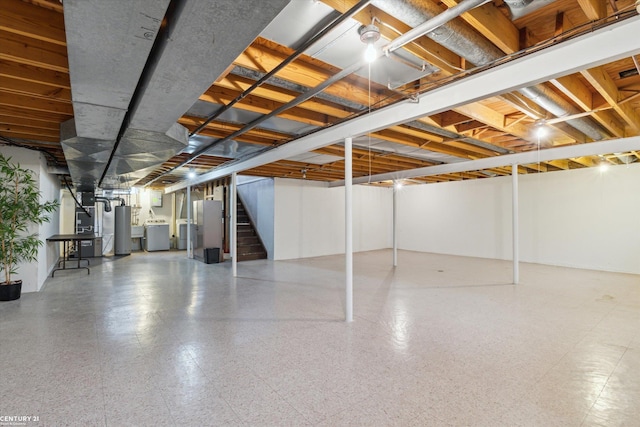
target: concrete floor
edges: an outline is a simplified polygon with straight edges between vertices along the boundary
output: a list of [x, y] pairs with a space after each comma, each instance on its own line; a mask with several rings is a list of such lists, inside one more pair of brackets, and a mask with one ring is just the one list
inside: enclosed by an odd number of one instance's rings
[[343, 323], [343, 256], [336, 256], [281, 262], [255, 261], [239, 263], [239, 278], [230, 278], [230, 262], [209, 265], [185, 259], [184, 252], [135, 253], [126, 257], [92, 260], [90, 276], [84, 270], [63, 272], [47, 280], [45, 291], [0, 305], [0, 416], [38, 416], [40, 425], [169, 425], [192, 426], [244, 425], [491, 426], [549, 426], [638, 425], [640, 418], [640, 286], [639, 276], [525, 264], [521, 265], [522, 285], [512, 286], [510, 262], [407, 252], [400, 252], [398, 268], [390, 267], [391, 253], [387, 250], [355, 254], [355, 322]]

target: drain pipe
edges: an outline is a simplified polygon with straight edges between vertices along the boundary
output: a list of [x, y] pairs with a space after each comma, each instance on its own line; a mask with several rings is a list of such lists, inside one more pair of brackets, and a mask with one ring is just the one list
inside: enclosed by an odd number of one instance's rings
[[107, 199], [109, 200], [116, 201], [120, 201], [120, 206], [125, 206], [125, 200], [123, 198], [119, 197], [115, 197]]
[[106, 199], [108, 198], [98, 196], [94, 198], [95, 202], [100, 202], [104, 204], [104, 212], [111, 212], [111, 205], [109, 199]]

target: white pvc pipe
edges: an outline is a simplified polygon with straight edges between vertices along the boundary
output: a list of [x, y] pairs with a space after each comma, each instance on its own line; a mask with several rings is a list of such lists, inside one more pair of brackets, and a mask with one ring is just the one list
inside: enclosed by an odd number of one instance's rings
[[518, 165], [514, 164], [512, 167], [512, 206], [513, 246], [513, 283], [517, 285], [519, 282], [519, 229], [518, 192]]
[[191, 185], [189, 184], [186, 189], [187, 193], [187, 258], [193, 258], [192, 238], [191, 233], [192, 215], [191, 192]]
[[392, 235], [393, 243], [393, 266], [396, 267], [397, 265], [397, 196], [398, 190], [396, 181], [393, 184], [393, 202], [392, 224], [393, 232], [392, 230], [393, 237]]
[[230, 207], [230, 231], [231, 249], [230, 247], [232, 262], [232, 276], [237, 278], [237, 197], [236, 176], [235, 172], [231, 174], [231, 178]]
[[353, 322], [353, 258], [352, 223], [353, 219], [352, 208], [352, 137], [347, 137], [344, 142], [345, 154], [345, 262], [346, 266], [345, 269], [346, 279], [345, 318], [346, 322]]

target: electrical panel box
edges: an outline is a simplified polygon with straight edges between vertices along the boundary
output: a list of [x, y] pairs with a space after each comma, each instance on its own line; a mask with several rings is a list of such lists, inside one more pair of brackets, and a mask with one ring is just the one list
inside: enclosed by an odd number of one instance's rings
[[82, 206], [87, 207], [93, 207], [95, 203], [95, 197], [94, 193], [86, 192], [82, 192], [81, 195], [81, 202]]

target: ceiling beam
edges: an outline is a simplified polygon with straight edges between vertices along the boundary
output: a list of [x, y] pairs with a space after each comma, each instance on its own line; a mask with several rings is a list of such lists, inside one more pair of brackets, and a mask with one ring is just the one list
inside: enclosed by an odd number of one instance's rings
[[[570, 75], [551, 80], [551, 83], [560, 90], [585, 111], [590, 111], [594, 110], [593, 94], [590, 88], [574, 75]], [[620, 137], [624, 136], [624, 126], [615, 117], [610, 111], [597, 111], [591, 115], [594, 119], [615, 136]]]
[[[502, 13], [492, 2], [490, 2], [479, 7], [473, 9], [461, 15], [461, 18], [467, 22], [479, 32], [493, 43], [505, 53], [512, 53], [520, 50], [519, 45], [519, 31], [509, 18]], [[444, 0], [442, 2], [450, 8], [459, 4], [462, 0]]]
[[578, 0], [578, 3], [585, 14], [589, 20], [593, 21], [605, 18], [606, 17], [607, 7], [606, 8], [607, 3], [606, 0]]
[[0, 59], [0, 76], [32, 82], [61, 88], [70, 89], [71, 87], [68, 73], [64, 72], [56, 71], [38, 67], [32, 65], [24, 64], [13, 61], [4, 60]]
[[[262, 72], [267, 72], [276, 67], [290, 55], [293, 51], [281, 52], [276, 49], [272, 42], [259, 38], [238, 57], [234, 63], [243, 67]], [[340, 70], [336, 67], [316, 65], [306, 61], [303, 55], [276, 74], [277, 77], [311, 88], [315, 87], [324, 82]], [[356, 76], [351, 76], [326, 88], [324, 92], [347, 100], [351, 100], [364, 105], [374, 104], [381, 100], [380, 91], [385, 89], [384, 87], [373, 83], [369, 92], [367, 80]]]
[[640, 131], [640, 115], [635, 111], [630, 103], [619, 104], [619, 101], [623, 98], [619, 92], [617, 86], [604, 67], [600, 66], [587, 69], [581, 72], [582, 74], [589, 82], [605, 99], [613, 108], [636, 132]]
[[[360, 184], [370, 181], [379, 181], [403, 179], [444, 174], [448, 173], [465, 172], [509, 165], [522, 165], [526, 167], [532, 167], [538, 163], [554, 160], [560, 160], [578, 157], [630, 151], [640, 148], [640, 137], [633, 137], [613, 140], [546, 149], [545, 150], [524, 152], [476, 160], [443, 165], [432, 166], [405, 171], [400, 171], [375, 175], [369, 177], [353, 179], [353, 184]], [[344, 179], [331, 183], [331, 187], [344, 185]]]
[[71, 91], [72, 90], [60, 87], [55, 87], [38, 83], [30, 82], [24, 80], [12, 78], [0, 75], [0, 91], [11, 92], [31, 96], [49, 99], [54, 99], [58, 101], [65, 101], [71, 104]]
[[0, 105], [12, 107], [17, 107], [27, 109], [68, 115], [69, 116], [73, 116], [73, 109], [71, 104], [67, 102], [61, 102], [56, 100], [11, 93], [0, 91]]
[[[640, 32], [640, 17], [635, 16], [606, 27], [546, 48], [513, 61], [434, 89], [418, 96], [417, 102], [403, 101], [301, 138], [242, 161], [235, 162], [199, 176], [193, 184], [204, 182], [299, 154], [331, 144], [348, 136], [358, 136], [429, 115], [437, 114], [443, 111], [513, 90], [517, 88], [535, 84], [589, 67], [597, 66], [638, 53], [640, 48], [634, 41]], [[186, 181], [167, 187], [169, 193], [186, 187]], [[596, 143], [577, 145], [583, 147], [596, 149]], [[482, 162], [501, 157], [494, 157], [475, 161]], [[572, 147], [554, 148], [555, 151]]]
[[58, 12], [33, 5], [21, 0], [3, 0], [2, 5], [2, 13], [0, 13], [0, 29], [9, 32], [62, 46], [66, 46], [66, 40], [63, 14]]
[[0, 45], [2, 48], [0, 51], [0, 59], [13, 61], [25, 64], [61, 72], [68, 73], [69, 69], [67, 57], [67, 51], [66, 46], [62, 46], [4, 31], [0, 31]]

